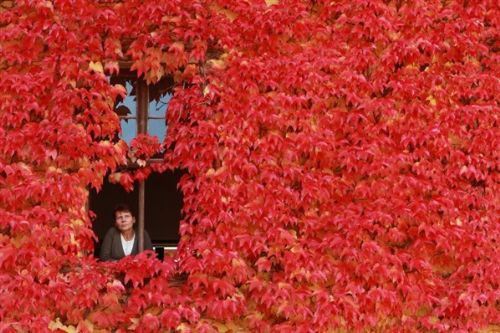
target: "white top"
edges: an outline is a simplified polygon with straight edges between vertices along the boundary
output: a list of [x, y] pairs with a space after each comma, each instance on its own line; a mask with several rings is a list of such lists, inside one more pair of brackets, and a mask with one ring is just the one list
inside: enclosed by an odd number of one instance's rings
[[127, 256], [131, 254], [135, 238], [135, 232], [134, 235], [131, 240], [124, 240], [126, 239], [122, 236], [124, 235], [120, 235], [121, 239], [121, 242], [122, 246], [125, 256]]

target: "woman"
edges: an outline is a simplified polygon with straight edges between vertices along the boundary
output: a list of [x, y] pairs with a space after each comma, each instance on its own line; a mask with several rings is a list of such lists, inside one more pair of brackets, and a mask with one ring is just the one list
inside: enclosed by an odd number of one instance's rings
[[[101, 260], [105, 261], [112, 260], [118, 260], [128, 255], [134, 255], [138, 253], [138, 237], [136, 237], [137, 233], [134, 229], [135, 219], [129, 207], [123, 204], [119, 204], [114, 210], [115, 226], [109, 229], [105, 236], [101, 247], [99, 256]], [[152, 249], [151, 239], [146, 231], [144, 231], [144, 249]]]

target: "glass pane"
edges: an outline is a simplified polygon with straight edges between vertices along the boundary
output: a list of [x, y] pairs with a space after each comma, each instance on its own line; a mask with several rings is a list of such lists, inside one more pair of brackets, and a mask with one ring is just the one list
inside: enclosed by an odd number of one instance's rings
[[148, 119], [148, 134], [152, 136], [156, 136], [161, 144], [163, 142], [165, 138], [167, 129], [165, 119]]
[[132, 140], [132, 139], [136, 137], [137, 135], [137, 120], [135, 119], [121, 119], [120, 123], [121, 125], [121, 129], [120, 138], [125, 141], [129, 146]]
[[[130, 116], [137, 117], [137, 111], [135, 91], [134, 87], [131, 80], [128, 80], [125, 82], [125, 86], [127, 93], [126, 97], [121, 102], [117, 103], [115, 109], [121, 117], [126, 116]], [[120, 110], [125, 110], [124, 108], [120, 108], [120, 106], [124, 106], [130, 110], [126, 112], [128, 114], [124, 114], [125, 112], [120, 112]]]
[[159, 96], [158, 100], [152, 100], [149, 104], [149, 117], [161, 117], [165, 118], [166, 116], [166, 112], [168, 108], [168, 105], [172, 97], [172, 93], [166, 93], [160, 96]]

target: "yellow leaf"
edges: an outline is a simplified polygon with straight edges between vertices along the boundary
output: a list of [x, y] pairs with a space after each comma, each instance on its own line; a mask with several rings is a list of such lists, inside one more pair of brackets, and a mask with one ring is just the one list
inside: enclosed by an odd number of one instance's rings
[[208, 85], [204, 88], [203, 93], [203, 95], [206, 96], [210, 91], [210, 89]]
[[463, 145], [463, 141], [456, 135], [452, 133], [448, 135], [448, 141], [452, 146], [456, 148], [457, 147], [461, 147]]
[[53, 331], [57, 330], [61, 330], [65, 332], [71, 333], [75, 333], [76, 332], [76, 328], [72, 325], [66, 326], [65, 325], [61, 323], [59, 318], [56, 318], [56, 321], [51, 321], [49, 324], [48, 328]]
[[139, 324], [139, 319], [137, 318], [130, 318], [130, 320], [132, 323], [128, 328], [129, 330], [133, 330], [137, 329], [137, 328]]
[[152, 307], [147, 308], [145, 312], [153, 315], [159, 315], [161, 311], [161, 308], [160, 308], [156, 306], [152, 306]]
[[400, 37], [400, 33], [398, 32], [393, 31], [389, 31], [388, 34], [389, 37], [391, 41], [394, 41], [399, 39]]
[[480, 333], [496, 333], [500, 332], [500, 325], [490, 325], [488, 326], [483, 328], [478, 331]]
[[436, 104], [436, 99], [431, 95], [429, 96], [428, 96], [426, 100], [430, 102], [429, 103], [433, 106], [436, 106], [437, 102]]
[[229, 331], [229, 328], [224, 324], [219, 322], [215, 322], [212, 324], [217, 327], [217, 331], [223, 333], [224, 333]]
[[210, 6], [212, 10], [213, 10], [218, 13], [224, 15], [228, 18], [230, 22], [233, 22], [236, 18], [238, 15], [235, 13], [225, 8], [223, 8], [215, 4], [214, 4]]
[[221, 174], [225, 171], [226, 171], [226, 166], [222, 165], [224, 166], [222, 166], [215, 171], [214, 175], [217, 176]]
[[176, 51], [183, 52], [184, 50], [184, 43], [182, 42], [177, 41], [177, 42], [172, 43], [169, 48], [169, 51], [173, 51], [178, 50]]
[[187, 324], [183, 323], [182, 323], [176, 327], [176, 331], [182, 332], [186, 332], [190, 331], [189, 326]]
[[72, 220], [71, 221], [73, 226], [80, 227], [78, 226], [83, 226], [84, 224], [84, 222], [80, 219], [74, 219]]
[[12, 8], [14, 5], [14, 1], [9, 1], [5, 0], [1, 2], [1, 7], [6, 8]]
[[102, 73], [104, 72], [103, 67], [101, 63], [102, 62], [92, 62], [92, 60], [89, 64], [89, 69], [94, 71], [97, 72]]
[[244, 267], [246, 266], [245, 262], [241, 259], [232, 259], [231, 263], [233, 267]]
[[10, 238], [12, 244], [17, 248], [21, 247], [25, 242], [26, 244], [26, 239], [27, 237], [23, 235], [21, 235], [19, 236]]
[[177, 23], [181, 21], [181, 17], [179, 16], [163, 16], [162, 18], [162, 22]]
[[270, 6], [275, 5], [279, 3], [279, 0], [265, 0], [267, 6]]
[[119, 183], [122, 173], [120, 172], [114, 172], [116, 173], [111, 173], [108, 177], [109, 182], [115, 184]]
[[207, 62], [209, 66], [215, 69], [224, 69], [225, 67], [225, 61], [223, 60], [216, 59], [212, 59]]

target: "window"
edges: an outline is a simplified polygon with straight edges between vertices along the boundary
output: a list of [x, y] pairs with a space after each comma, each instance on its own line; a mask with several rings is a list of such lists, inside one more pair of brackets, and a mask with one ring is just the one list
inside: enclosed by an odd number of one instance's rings
[[166, 116], [169, 102], [172, 96], [172, 92], [173, 82], [171, 78], [165, 78], [153, 85], [147, 85], [145, 81], [141, 79], [137, 79], [134, 73], [127, 72], [111, 78], [111, 83], [123, 85], [126, 89], [127, 93], [126, 97], [116, 102], [115, 109], [119, 116], [122, 130], [120, 136], [128, 144], [140, 133], [145, 133], [158, 138], [159, 142], [163, 142], [167, 131]]
[[[162, 174], [153, 174], [144, 182], [137, 183], [132, 193], [127, 193], [118, 185], [109, 183], [106, 176], [102, 190], [98, 193], [92, 190], [89, 201], [90, 209], [98, 216], [94, 222], [94, 229], [100, 240], [105, 233], [115, 222], [111, 212], [117, 203], [126, 203], [132, 208], [136, 217], [140, 252], [144, 248], [142, 243], [144, 230], [148, 230], [154, 245], [170, 247], [175, 246], [179, 238], [178, 232], [182, 206], [182, 193], [176, 188], [182, 172], [178, 171], [168, 171]], [[166, 117], [169, 102], [172, 97], [173, 80], [167, 77], [152, 85], [147, 85], [143, 79], [137, 77], [135, 73], [128, 70], [121, 70], [119, 75], [110, 77], [110, 83], [115, 84], [121, 84], [126, 88], [127, 94], [124, 98], [116, 101], [115, 110], [120, 118], [121, 130], [120, 136], [128, 145], [139, 133], [145, 133], [157, 137], [161, 144], [164, 140], [167, 130]], [[152, 159], [148, 163], [154, 163], [159, 160]]]

